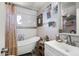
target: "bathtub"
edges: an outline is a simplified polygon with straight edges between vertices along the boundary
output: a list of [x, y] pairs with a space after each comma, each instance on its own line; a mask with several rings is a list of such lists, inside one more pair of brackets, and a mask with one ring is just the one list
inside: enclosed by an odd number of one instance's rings
[[40, 38], [41, 37], [33, 37], [22, 41], [18, 41], [17, 44], [17, 55], [20, 55], [31, 52], [35, 47], [36, 43]]

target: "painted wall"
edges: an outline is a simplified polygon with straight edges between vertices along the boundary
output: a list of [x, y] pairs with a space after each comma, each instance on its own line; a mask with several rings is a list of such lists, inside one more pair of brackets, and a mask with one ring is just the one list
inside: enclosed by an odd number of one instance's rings
[[[5, 13], [5, 4], [1, 2], [0, 4], [0, 53], [1, 51], [1, 49], [4, 48], [5, 48], [5, 18], [6, 20]], [[1, 53], [0, 54], [1, 56]]]
[[76, 11], [77, 19], [76, 23], [77, 27], [77, 34], [79, 34], [79, 3], [76, 3], [76, 7], [77, 7]]
[[[43, 26], [37, 28], [37, 35], [43, 38], [47, 35], [49, 35], [47, 36], [51, 39], [49, 40], [55, 39], [57, 34], [58, 34], [58, 14], [53, 13], [53, 8], [55, 4], [56, 6], [56, 3], [50, 3], [52, 4], [51, 17], [50, 19], [47, 19], [47, 10], [45, 8], [42, 13], [43, 13]], [[48, 26], [48, 22], [50, 22], [51, 21], [55, 21], [56, 23], [56, 27], [50, 27]]]
[[37, 11], [37, 15], [40, 15], [43, 11], [44, 13], [44, 11], [50, 3], [51, 3], [53, 2], [48, 2], [44, 5], [42, 5], [44, 6]]

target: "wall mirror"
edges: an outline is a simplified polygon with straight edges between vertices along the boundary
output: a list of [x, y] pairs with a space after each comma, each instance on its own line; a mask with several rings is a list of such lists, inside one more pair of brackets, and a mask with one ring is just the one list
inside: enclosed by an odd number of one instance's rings
[[76, 2], [61, 2], [61, 22], [62, 28], [61, 26], [60, 32], [65, 33], [71, 33], [76, 34]]
[[38, 27], [43, 25], [43, 14], [39, 14], [41, 15], [37, 16], [37, 25]]

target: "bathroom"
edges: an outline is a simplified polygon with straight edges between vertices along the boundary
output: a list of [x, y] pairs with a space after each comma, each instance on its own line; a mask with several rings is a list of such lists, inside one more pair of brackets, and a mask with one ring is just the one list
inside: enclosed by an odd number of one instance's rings
[[[0, 9], [1, 7], [0, 13], [1, 13], [0, 15], [1, 19], [4, 19], [2, 20], [0, 20], [1, 23], [0, 24], [1, 33], [0, 34], [0, 56], [7, 56], [11, 55], [20, 56], [79, 56], [79, 51], [78, 53], [79, 47], [79, 29], [78, 24], [79, 26], [79, 19], [78, 21], [79, 17], [79, 2], [10, 2], [12, 3], [8, 2], [0, 2]], [[4, 40], [1, 40], [2, 39]]]

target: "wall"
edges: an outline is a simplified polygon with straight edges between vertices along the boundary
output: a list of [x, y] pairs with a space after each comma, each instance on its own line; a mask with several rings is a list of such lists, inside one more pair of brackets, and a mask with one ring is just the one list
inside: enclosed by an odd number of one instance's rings
[[77, 7], [76, 11], [77, 19], [76, 24], [77, 22], [76, 26], [77, 24], [77, 34], [79, 34], [79, 3], [76, 3], [76, 7]]
[[41, 6], [43, 7], [41, 8], [37, 11], [37, 15], [40, 15], [43, 11], [44, 13], [44, 11], [50, 3], [53, 3], [51, 2], [46, 2], [45, 5]]
[[35, 11], [23, 8], [17, 6], [16, 8], [17, 12], [16, 10], [17, 13], [16, 14], [21, 16], [21, 21], [20, 19], [21, 24], [18, 24], [17, 22], [17, 36], [20, 34], [22, 34], [22, 37], [23, 35], [25, 39], [35, 36], [36, 36], [36, 30], [37, 32], [36, 27], [36, 20], [37, 12]]
[[[1, 51], [1, 49], [4, 48], [5, 48], [5, 18], [6, 20], [5, 13], [5, 4], [1, 2], [0, 1], [0, 53]], [[1, 56], [1, 53], [0, 54]]]
[[[43, 13], [43, 26], [37, 28], [37, 35], [43, 38], [47, 35], [49, 36], [50, 40], [55, 39], [57, 34], [58, 34], [58, 14], [53, 13], [53, 8], [55, 4], [56, 6], [56, 3], [50, 3], [52, 4], [51, 17], [50, 19], [47, 19], [47, 13], [46, 15], [47, 11], [45, 8], [42, 13]], [[56, 23], [56, 27], [50, 27], [48, 26], [48, 22], [50, 22], [51, 21], [55, 21]]]

